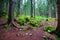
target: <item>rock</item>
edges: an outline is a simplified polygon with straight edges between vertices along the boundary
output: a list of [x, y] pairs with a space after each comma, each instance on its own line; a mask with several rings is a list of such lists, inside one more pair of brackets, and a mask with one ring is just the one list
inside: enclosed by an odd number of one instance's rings
[[43, 36], [43, 38], [46, 38], [46, 36]]
[[21, 34], [16, 34], [17, 37], [21, 36], [19, 35]]
[[22, 29], [18, 29], [21, 31], [22, 31]]
[[32, 33], [28, 34], [31, 36], [32, 36]]
[[49, 40], [46, 38], [48, 37], [44, 35], [42, 38], [45, 40]]
[[48, 30], [49, 33], [52, 31]]
[[25, 34], [28, 35], [28, 33]]

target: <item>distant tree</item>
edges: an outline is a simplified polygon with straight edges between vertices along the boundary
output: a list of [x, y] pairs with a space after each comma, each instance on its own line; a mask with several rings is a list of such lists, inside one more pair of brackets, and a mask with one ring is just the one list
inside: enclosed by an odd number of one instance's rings
[[18, 1], [17, 12], [17, 17], [20, 13], [20, 1], [22, 0], [16, 0]]
[[31, 0], [31, 13], [31, 17], [33, 17], [33, 6], [32, 5], [33, 5], [32, 1], [34, 0]]
[[4, 0], [0, 0], [0, 12], [4, 11], [3, 10], [3, 6]]
[[7, 14], [8, 12], [9, 7], [8, 9], [9, 6], [9, 0], [6, 0], [6, 10]]
[[33, 14], [34, 12], [34, 19], [35, 17], [35, 0], [33, 0], [34, 4], [33, 5], [34, 9]]

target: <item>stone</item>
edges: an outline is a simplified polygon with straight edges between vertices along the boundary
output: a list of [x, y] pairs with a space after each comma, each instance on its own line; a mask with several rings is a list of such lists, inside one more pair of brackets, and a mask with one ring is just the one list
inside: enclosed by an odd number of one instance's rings
[[28, 33], [25, 34], [28, 35]]
[[51, 32], [49, 29], [48, 32]]
[[18, 29], [21, 31], [23, 29]]
[[31, 36], [32, 36], [32, 33], [28, 34]]
[[21, 34], [16, 34], [17, 37], [21, 36], [19, 35]]

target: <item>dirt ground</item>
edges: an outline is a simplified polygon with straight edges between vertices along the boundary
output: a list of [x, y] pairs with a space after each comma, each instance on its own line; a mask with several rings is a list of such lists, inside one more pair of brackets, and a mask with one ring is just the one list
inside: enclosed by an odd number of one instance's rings
[[[7, 21], [2, 20], [4, 21], [0, 21], [0, 35], [0, 40], [45, 40], [43, 38], [44, 34], [43, 27], [51, 24], [52, 25], [56, 28], [57, 24], [57, 20], [53, 20], [48, 22], [44, 21], [43, 24], [43, 26], [34, 30], [23, 31], [16, 28], [12, 26], [6, 30], [6, 29], [3, 28], [3, 25], [1, 25], [2, 24], [6, 22]], [[51, 40], [53, 40], [52, 38]]]

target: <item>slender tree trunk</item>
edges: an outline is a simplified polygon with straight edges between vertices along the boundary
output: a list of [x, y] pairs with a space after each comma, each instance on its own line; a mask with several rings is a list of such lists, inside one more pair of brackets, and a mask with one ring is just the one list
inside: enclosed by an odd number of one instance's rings
[[5, 0], [0, 0], [0, 12], [4, 11], [3, 10], [3, 1]]
[[56, 10], [56, 20], [58, 18], [57, 13], [57, 5], [55, 6]]
[[60, 0], [57, 0], [57, 4], [58, 14], [58, 23], [56, 31], [57, 32], [57, 36], [59, 36], [60, 38]]
[[6, 11], [8, 14], [8, 6], [9, 2], [10, 1], [6, 0]]
[[13, 23], [14, 15], [14, 0], [9, 0], [9, 10], [8, 19], [8, 23], [9, 25], [12, 21]]
[[34, 19], [35, 17], [35, 0], [34, 1]]
[[51, 17], [51, 5], [50, 1], [52, 0], [47, 0], [48, 5], [47, 8], [48, 6], [47, 11], [47, 17]]
[[33, 17], [33, 7], [32, 4], [33, 6], [32, 0], [31, 1], [31, 17]]
[[18, 0], [18, 6], [17, 13], [17, 17], [20, 13], [20, 0]]

